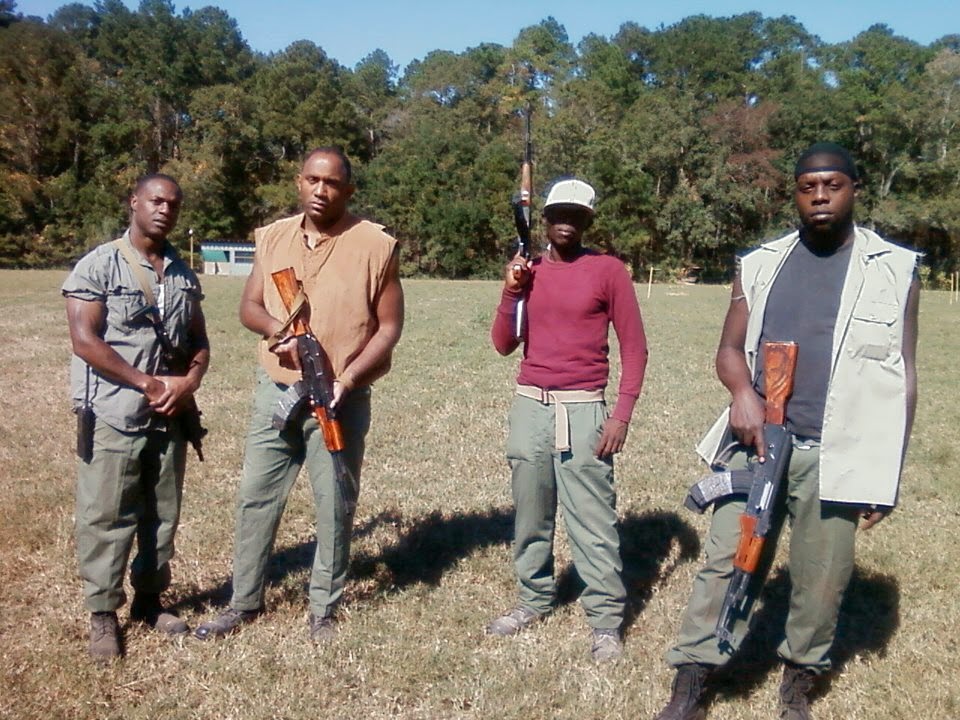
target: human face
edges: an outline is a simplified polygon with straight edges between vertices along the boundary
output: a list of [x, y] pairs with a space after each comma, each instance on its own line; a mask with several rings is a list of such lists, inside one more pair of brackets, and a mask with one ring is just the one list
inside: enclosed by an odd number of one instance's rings
[[555, 205], [544, 209], [544, 216], [547, 226], [546, 231], [548, 239], [552, 247], [562, 255], [568, 252], [578, 250], [581, 243], [583, 234], [590, 226], [592, 222], [592, 216], [586, 208], [570, 205]]
[[316, 153], [307, 159], [297, 179], [297, 184], [301, 206], [306, 216], [308, 225], [312, 225], [314, 230], [328, 229], [343, 216], [348, 202], [356, 188], [349, 181], [346, 170], [338, 156], [324, 153]]
[[182, 202], [182, 192], [176, 184], [160, 177], [149, 181], [137, 192], [130, 197], [131, 217], [131, 224], [139, 234], [156, 241], [163, 241], [176, 226]]
[[854, 180], [842, 172], [831, 170], [805, 173], [797, 178], [795, 186], [795, 201], [802, 226], [809, 232], [828, 235], [844, 231], [852, 223], [853, 211], [857, 189]]

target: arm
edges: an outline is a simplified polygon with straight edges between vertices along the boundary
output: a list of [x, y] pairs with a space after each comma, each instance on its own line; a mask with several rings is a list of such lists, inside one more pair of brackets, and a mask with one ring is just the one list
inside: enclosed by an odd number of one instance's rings
[[375, 312], [377, 319], [377, 329], [361, 351], [344, 370], [334, 384], [336, 402], [345, 391], [369, 384], [388, 371], [392, 352], [400, 338], [404, 322], [404, 299], [399, 270], [399, 247], [394, 250], [385, 272], [383, 285], [376, 303]]
[[[905, 367], [906, 383], [906, 411], [905, 434], [903, 445], [903, 452], [905, 456], [914, 421], [917, 399], [916, 351], [918, 332], [919, 279], [915, 277], [909, 290], [906, 304], [902, 345], [902, 353]], [[869, 529], [881, 521], [892, 511], [892, 507], [884, 508], [870, 508], [863, 512], [863, 520], [860, 526], [861, 531]]]
[[744, 297], [740, 278], [736, 277], [733, 284], [731, 300], [725, 320], [716, 357], [716, 367], [719, 379], [731, 393], [730, 425], [736, 437], [744, 444], [754, 446], [759, 458], [764, 458], [764, 441], [763, 437], [764, 403], [753, 387], [753, 382], [746, 359], [744, 349], [749, 311]]
[[620, 452], [624, 446], [633, 410], [641, 390], [648, 358], [648, 349], [640, 310], [632, 281], [625, 269], [614, 278], [610, 304], [611, 320], [619, 342], [621, 362], [621, 373], [618, 391], [618, 398], [610, 417], [605, 422], [595, 450], [596, 457], [601, 458]]
[[525, 258], [519, 253], [507, 263], [504, 274], [505, 280], [500, 303], [497, 309], [491, 331], [491, 339], [498, 353], [504, 356], [511, 354], [520, 345], [520, 341], [515, 334], [515, 317], [517, 302], [521, 298], [524, 288], [530, 281], [532, 261]]
[[111, 347], [102, 339], [102, 335], [106, 318], [106, 306], [104, 302], [84, 300], [73, 297], [67, 297], [66, 304], [68, 322], [73, 352], [98, 373], [118, 383], [140, 390], [152, 404], [166, 392], [164, 383], [130, 365]]

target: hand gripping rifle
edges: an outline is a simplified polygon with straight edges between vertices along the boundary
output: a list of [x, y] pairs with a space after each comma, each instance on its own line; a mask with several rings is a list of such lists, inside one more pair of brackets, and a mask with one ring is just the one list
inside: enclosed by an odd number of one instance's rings
[[345, 445], [341, 426], [336, 411], [332, 406], [334, 397], [332, 372], [328, 357], [307, 323], [301, 317], [301, 312], [308, 301], [292, 267], [270, 274], [290, 317], [288, 319], [297, 342], [297, 349], [301, 367], [301, 380], [290, 387], [281, 399], [280, 405], [273, 418], [273, 424], [276, 429], [283, 430], [291, 418], [296, 415], [303, 403], [307, 402], [320, 426], [326, 447], [332, 458], [335, 476], [349, 513], [355, 509], [356, 501], [353, 477], [343, 455]]
[[[182, 348], [174, 346], [159, 313], [158, 308], [154, 305], [145, 305], [138, 313], [143, 315], [148, 321], [153, 329], [160, 346], [161, 354], [162, 371], [174, 376], [182, 376], [187, 374], [189, 367], [189, 358]], [[179, 424], [186, 440], [194, 447], [199, 461], [203, 461], [202, 441], [208, 430], [201, 425], [201, 413], [194, 396], [191, 394], [181, 399], [176, 413], [172, 421]]]
[[[531, 229], [532, 171], [533, 149], [531, 131], [531, 109], [529, 105], [525, 112], [525, 144], [524, 157], [521, 169], [521, 177], [520, 190], [512, 203], [515, 224], [517, 231], [518, 254], [525, 260], [530, 258]], [[515, 319], [514, 335], [519, 340], [523, 340], [525, 333], [525, 310], [526, 298], [521, 296], [517, 304]], [[518, 279], [524, 268], [517, 263], [512, 269], [514, 277]]]
[[795, 342], [765, 342], [764, 349], [765, 420], [763, 427], [765, 462], [752, 462], [748, 470], [716, 472], [692, 486], [685, 502], [686, 507], [702, 513], [712, 502], [731, 495], [747, 493], [746, 507], [740, 518], [741, 534], [733, 562], [734, 570], [724, 598], [715, 632], [722, 643], [732, 647], [734, 640], [732, 630], [736, 620], [747, 615], [752, 599], [748, 592], [751, 581], [757, 572], [766, 539], [772, 528], [777, 502], [782, 492], [792, 450], [792, 437], [785, 424], [786, 403], [793, 389], [798, 347]]

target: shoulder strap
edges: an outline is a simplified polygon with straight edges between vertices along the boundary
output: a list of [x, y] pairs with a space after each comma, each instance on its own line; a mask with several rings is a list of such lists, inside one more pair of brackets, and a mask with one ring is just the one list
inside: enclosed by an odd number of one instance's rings
[[155, 333], [163, 353], [166, 357], [168, 365], [175, 354], [175, 350], [161, 318], [155, 295], [146, 273], [143, 269], [136, 257], [131, 246], [125, 242], [123, 237], [113, 241], [132, 270], [145, 296], [148, 306], [148, 311], [146, 315]]
[[128, 244], [123, 237], [113, 241], [132, 270], [142, 290], [149, 305], [153, 307], [158, 307], [155, 295], [153, 291], [151, 283], [129, 244]]

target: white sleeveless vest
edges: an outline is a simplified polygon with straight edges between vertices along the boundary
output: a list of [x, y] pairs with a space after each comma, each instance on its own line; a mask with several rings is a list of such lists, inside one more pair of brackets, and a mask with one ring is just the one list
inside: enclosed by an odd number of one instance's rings
[[[902, 347], [906, 302], [919, 254], [886, 241], [866, 228], [856, 227], [850, 264], [842, 291], [834, 333], [830, 375], [823, 422], [820, 458], [820, 500], [868, 505], [895, 506], [902, 466], [906, 418], [906, 378]], [[740, 262], [740, 277], [749, 312], [744, 348], [750, 372], [754, 373], [766, 304], [770, 289], [785, 260], [797, 243], [800, 235], [796, 232], [765, 244], [745, 255]], [[728, 422], [728, 407], [696, 448], [698, 453], [708, 464], [714, 462]]]

